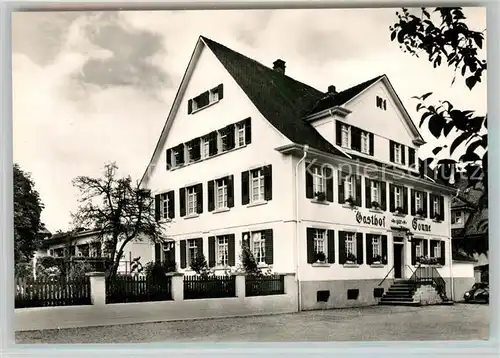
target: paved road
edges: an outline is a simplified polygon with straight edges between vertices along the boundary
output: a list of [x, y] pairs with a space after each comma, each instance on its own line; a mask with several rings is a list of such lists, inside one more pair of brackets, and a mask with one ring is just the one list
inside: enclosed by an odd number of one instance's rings
[[175, 342], [261, 342], [306, 341], [380, 341], [403, 340], [455, 340], [488, 339], [489, 309], [487, 305], [458, 304], [451, 306], [403, 307], [378, 306], [355, 309], [344, 309], [321, 311], [312, 311], [293, 314], [242, 318], [141, 324], [42, 331], [16, 332], [16, 343], [50, 343], [54, 344], [71, 343], [152, 343]]

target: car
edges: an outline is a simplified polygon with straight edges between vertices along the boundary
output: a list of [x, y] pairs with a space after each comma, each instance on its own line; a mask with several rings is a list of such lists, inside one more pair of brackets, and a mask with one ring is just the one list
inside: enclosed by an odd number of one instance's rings
[[479, 282], [481, 283], [475, 283], [470, 290], [466, 291], [464, 295], [464, 300], [467, 304], [468, 302], [473, 303], [489, 303], [489, 284], [484, 282]]

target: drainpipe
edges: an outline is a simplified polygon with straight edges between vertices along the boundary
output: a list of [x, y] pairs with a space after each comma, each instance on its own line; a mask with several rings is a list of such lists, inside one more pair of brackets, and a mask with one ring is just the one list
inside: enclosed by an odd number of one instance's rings
[[[450, 290], [451, 294], [450, 300], [454, 301], [454, 283], [453, 270], [452, 243], [453, 237], [452, 239], [451, 230], [451, 205], [452, 199], [450, 199], [448, 204], [450, 208], [450, 216], [448, 220], [448, 231], [450, 235], [449, 239], [449, 243], [450, 271], [450, 282], [451, 286]], [[459, 193], [459, 189], [457, 189], [457, 193], [456, 194], [453, 198], [457, 197]]]
[[301, 163], [305, 160], [309, 147], [308, 145], [303, 145], [303, 156], [298, 162], [296, 166], [295, 175], [295, 183], [296, 189], [295, 194], [296, 200], [296, 223], [295, 234], [296, 266], [297, 287], [298, 297], [298, 311], [301, 312], [301, 294], [302, 290], [301, 289], [299, 269], [300, 264], [299, 252], [300, 254], [299, 245], [299, 239], [300, 235], [299, 234], [300, 226], [299, 205], [301, 196], [299, 195], [300, 191], [299, 184], [299, 167]]

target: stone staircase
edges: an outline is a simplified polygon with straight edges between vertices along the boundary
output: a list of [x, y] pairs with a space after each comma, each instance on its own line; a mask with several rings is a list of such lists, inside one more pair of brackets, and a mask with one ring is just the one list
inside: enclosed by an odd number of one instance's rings
[[445, 293], [440, 293], [430, 284], [418, 284], [413, 281], [405, 280], [399, 280], [394, 282], [388, 290], [379, 301], [379, 305], [396, 305], [415, 306], [435, 304], [453, 304], [453, 302], [448, 299]]

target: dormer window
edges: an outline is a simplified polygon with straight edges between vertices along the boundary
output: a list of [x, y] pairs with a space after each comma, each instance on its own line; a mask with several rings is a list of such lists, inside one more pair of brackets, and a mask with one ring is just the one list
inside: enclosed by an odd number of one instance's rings
[[386, 110], [387, 108], [387, 104], [386, 100], [378, 96], [376, 96], [376, 106], [381, 109]]
[[342, 147], [346, 148], [350, 148], [350, 143], [351, 135], [350, 126], [343, 124], [341, 127], [341, 143]]
[[368, 132], [363, 132], [365, 131], [361, 132], [361, 151], [362, 153], [369, 154], [370, 152], [370, 137]]
[[401, 145], [396, 143], [394, 145], [394, 162], [398, 164], [401, 164]]

